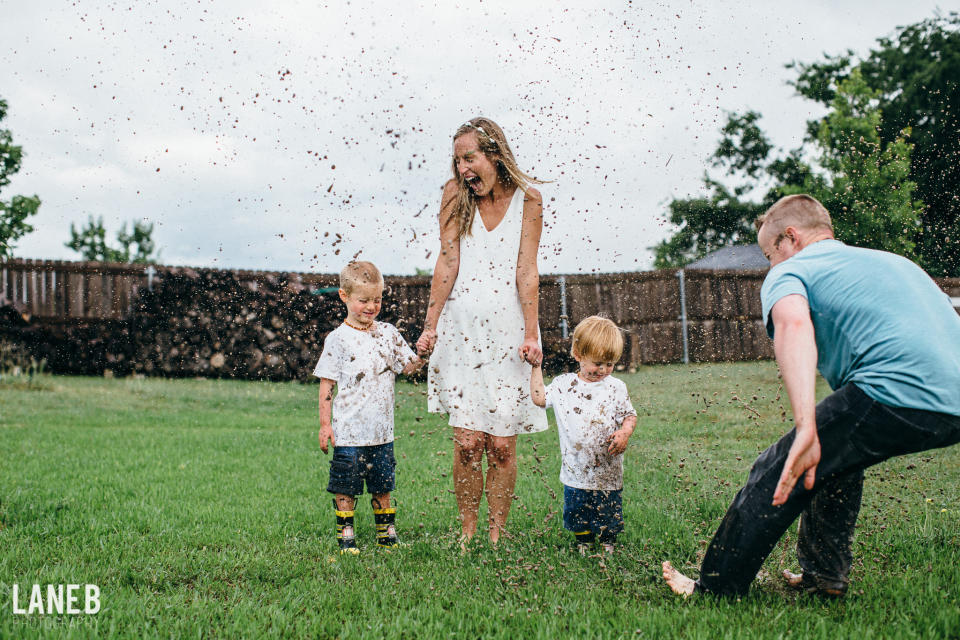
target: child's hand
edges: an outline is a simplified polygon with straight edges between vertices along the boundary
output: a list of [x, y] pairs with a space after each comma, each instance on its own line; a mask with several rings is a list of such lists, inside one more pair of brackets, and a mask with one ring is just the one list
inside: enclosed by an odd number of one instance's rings
[[429, 355], [433, 350], [437, 340], [437, 334], [435, 330], [425, 328], [421, 335], [416, 342], [416, 348], [418, 356], [422, 358]]
[[633, 429], [631, 428], [621, 428], [612, 434], [607, 452], [611, 455], [617, 455], [621, 454], [626, 450], [630, 436], [632, 435]]
[[519, 354], [522, 359], [533, 366], [536, 367], [541, 365], [543, 356], [541, 348], [537, 340], [533, 338], [526, 338], [519, 349]]
[[323, 426], [319, 432], [319, 437], [320, 447], [324, 454], [328, 454], [328, 446], [332, 447], [335, 446], [335, 438], [333, 433], [332, 426]]
[[416, 372], [426, 364], [426, 360], [418, 356], [407, 364], [406, 364], [401, 373], [405, 375], [410, 375]]

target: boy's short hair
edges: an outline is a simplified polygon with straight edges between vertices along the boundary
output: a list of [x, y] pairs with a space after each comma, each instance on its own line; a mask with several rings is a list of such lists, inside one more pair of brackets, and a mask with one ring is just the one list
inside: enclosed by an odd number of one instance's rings
[[375, 284], [384, 287], [384, 280], [382, 274], [376, 266], [370, 262], [364, 261], [352, 261], [345, 266], [340, 273], [339, 286], [345, 293], [350, 294], [356, 286]]
[[789, 226], [793, 226], [804, 229], [821, 229], [833, 231], [833, 226], [828, 210], [815, 198], [806, 194], [796, 194], [782, 197], [755, 220], [754, 224], [757, 231], [765, 224], [769, 223], [771, 226], [770, 230], [779, 233]]
[[571, 355], [578, 354], [582, 357], [593, 359], [602, 362], [618, 362], [623, 352], [624, 342], [621, 331], [613, 321], [599, 316], [591, 316], [578, 323], [573, 334], [571, 349]]

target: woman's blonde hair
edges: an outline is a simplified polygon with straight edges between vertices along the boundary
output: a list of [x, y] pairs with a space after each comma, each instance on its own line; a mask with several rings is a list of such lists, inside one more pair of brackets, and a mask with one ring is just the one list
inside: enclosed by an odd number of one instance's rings
[[624, 342], [621, 331], [613, 321], [599, 316], [591, 316], [578, 323], [573, 334], [571, 349], [571, 353], [576, 359], [578, 353], [581, 358], [587, 358], [601, 362], [618, 362], [623, 352]]
[[368, 284], [379, 285], [382, 289], [384, 286], [384, 280], [382, 275], [378, 268], [372, 263], [367, 261], [352, 261], [345, 266], [341, 271], [339, 280], [340, 288], [348, 295], [352, 293], [355, 287]]
[[[479, 149], [496, 166], [498, 180], [506, 186], [519, 188], [525, 193], [532, 184], [541, 184], [545, 182], [532, 177], [520, 170], [511, 149], [501, 128], [492, 120], [482, 117], [476, 117], [466, 122], [457, 129], [453, 137], [453, 141], [466, 134], [472, 132], [476, 133]], [[442, 203], [442, 209], [453, 203], [452, 212], [446, 224], [456, 224], [458, 239], [470, 233], [476, 209], [476, 196], [458, 173], [455, 155], [452, 161], [453, 178], [457, 186], [457, 191], [450, 199]]]

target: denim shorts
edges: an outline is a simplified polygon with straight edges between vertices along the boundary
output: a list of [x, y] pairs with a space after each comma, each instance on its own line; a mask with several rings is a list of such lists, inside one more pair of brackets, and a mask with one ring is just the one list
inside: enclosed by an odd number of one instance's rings
[[591, 490], [574, 488], [564, 485], [564, 502], [563, 523], [565, 529], [575, 532], [590, 531], [596, 533], [604, 533], [608, 535], [615, 535], [623, 532], [622, 495], [622, 490]]
[[393, 442], [380, 445], [366, 446], [335, 446], [330, 464], [330, 473], [327, 491], [336, 494], [355, 496], [363, 493], [364, 483], [369, 494], [382, 494], [392, 492], [395, 487], [395, 461]]

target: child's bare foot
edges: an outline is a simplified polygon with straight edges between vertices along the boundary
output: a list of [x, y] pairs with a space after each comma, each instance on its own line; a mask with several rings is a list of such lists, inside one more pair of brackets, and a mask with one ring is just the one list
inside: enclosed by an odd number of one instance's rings
[[615, 543], [611, 543], [607, 542], [609, 543], [602, 543], [602, 547], [604, 552], [608, 554], [613, 554], [615, 551]]
[[693, 594], [695, 586], [695, 581], [676, 570], [669, 561], [662, 562], [663, 577], [674, 593], [687, 597]]

